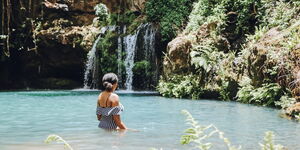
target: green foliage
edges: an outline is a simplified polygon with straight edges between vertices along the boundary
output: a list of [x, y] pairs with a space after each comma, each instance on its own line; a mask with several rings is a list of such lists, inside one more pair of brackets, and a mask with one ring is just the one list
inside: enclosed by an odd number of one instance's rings
[[237, 100], [244, 103], [254, 104], [266, 106], [275, 106], [275, 102], [279, 100], [283, 93], [283, 91], [281, 87], [276, 83], [267, 83], [258, 88], [255, 88], [249, 84], [249, 85], [244, 86], [238, 91], [237, 96]]
[[196, 99], [200, 98], [200, 97], [203, 92], [203, 88], [200, 84], [199, 81], [199, 77], [192, 75], [175, 75], [166, 80], [160, 80], [158, 87], [157, 85], [157, 90], [164, 96], [168, 97], [185, 98], [189, 98]]
[[126, 12], [122, 14], [116, 13], [114, 13], [109, 15], [108, 24], [111, 25], [121, 25], [119, 24], [127, 25], [131, 24], [137, 17], [137, 16], [134, 12], [130, 11], [126, 11]]
[[296, 103], [296, 99], [286, 95], [282, 96], [279, 100], [280, 101], [276, 101], [275, 104], [277, 106], [281, 107], [282, 109], [286, 109], [290, 107], [294, 104]]
[[[197, 149], [203, 150], [207, 150], [211, 148], [213, 144], [208, 142], [204, 141], [207, 140], [214, 135], [218, 135], [219, 139], [221, 139], [225, 144], [227, 149], [230, 150], [240, 150], [241, 146], [237, 147], [233, 146], [228, 138], [224, 137], [224, 133], [219, 130], [218, 128], [213, 125], [204, 126], [200, 124], [193, 117], [188, 111], [182, 109], [182, 113], [186, 115], [187, 119], [186, 120], [187, 124], [188, 124], [192, 126], [185, 131], [186, 135], [181, 136], [181, 144], [189, 144], [193, 143], [194, 147]], [[274, 136], [273, 132], [269, 131], [265, 133], [264, 142], [263, 144], [260, 144], [262, 150], [282, 150], [286, 149], [285, 147], [279, 144], [275, 144], [273, 140]]]
[[189, 21], [185, 32], [197, 31], [201, 25], [206, 24], [215, 24], [215, 27], [218, 32], [224, 31], [226, 29], [232, 28], [234, 30], [232, 31], [227, 30], [227, 32], [233, 32], [237, 35], [240, 35], [251, 32], [253, 27], [256, 23], [256, 8], [262, 7], [260, 1], [254, 0], [238, 0], [234, 1], [230, 0], [201, 0], [195, 4], [192, 12], [189, 17]]
[[118, 35], [117, 34], [110, 31], [108, 31], [103, 38], [101, 38], [97, 45], [97, 49], [101, 49], [97, 52], [99, 52], [99, 57], [100, 73], [103, 74], [111, 72], [117, 72], [118, 68], [118, 63], [122, 63], [120, 62], [118, 62], [117, 54], [116, 52], [117, 48], [115, 43], [111, 42], [114, 41], [116, 41]]
[[260, 26], [266, 26], [270, 28], [274, 27], [285, 28], [286, 28], [296, 21], [297, 21], [296, 16], [297, 16], [300, 9], [299, 6], [300, 6], [298, 0], [290, 1], [280, 0], [276, 1], [272, 0], [262, 0], [263, 4], [261, 8], [258, 9], [260, 9], [258, 17], [259, 18]]
[[188, 32], [197, 31], [200, 27], [202, 25], [205, 23], [209, 24], [213, 23], [217, 25], [218, 29], [219, 28], [223, 25], [225, 25], [225, 21], [226, 17], [225, 12], [226, 11], [223, 5], [219, 4], [221, 3], [221, 1], [217, 2], [214, 0], [199, 0], [194, 6], [193, 10], [189, 16], [189, 21], [186, 28], [185, 32]]
[[232, 63], [235, 57], [233, 52], [227, 53], [222, 52], [217, 50], [214, 40], [208, 39], [204, 42], [194, 46], [190, 54], [191, 58], [191, 63], [195, 68], [195, 73], [199, 75], [201, 80], [200, 83], [211, 89], [220, 93], [221, 99], [226, 100], [231, 100], [236, 96], [238, 86], [237, 81], [234, 80], [235, 75], [232, 69]]
[[142, 60], [144, 61], [135, 62], [133, 69], [132, 69], [135, 75], [144, 76], [142, 77], [148, 78], [152, 76], [152, 73], [150, 72], [151, 66], [150, 62], [146, 60]]
[[196, 0], [148, 0], [146, 3], [145, 8], [145, 12], [147, 16], [147, 20], [150, 22], [155, 22], [159, 23], [161, 28], [162, 40], [167, 41], [169, 41], [174, 38], [177, 34], [177, 32], [185, 26], [187, 19], [191, 11], [193, 3]]
[[49, 135], [45, 141], [45, 143], [50, 144], [48, 143], [54, 142], [63, 143], [65, 148], [70, 149], [68, 150], [73, 150], [73, 148], [61, 137], [57, 135], [51, 134], [53, 135]]
[[218, 67], [218, 61], [220, 58], [222, 54], [222, 53], [217, 52], [213, 46], [209, 45], [197, 45], [194, 49], [190, 54], [191, 58], [191, 64], [194, 65], [196, 69], [202, 69], [205, 73], [209, 73], [216, 70]]
[[106, 5], [105, 5], [101, 3], [99, 4], [98, 4], [94, 7], [95, 13], [95, 14], [98, 18], [99, 21], [102, 22], [106, 23], [109, 15], [108, 13], [108, 9], [107, 9]]

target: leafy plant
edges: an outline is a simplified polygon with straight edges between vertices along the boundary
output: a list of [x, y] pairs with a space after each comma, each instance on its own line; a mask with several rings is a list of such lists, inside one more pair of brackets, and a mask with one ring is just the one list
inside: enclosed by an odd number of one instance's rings
[[108, 10], [108, 9], [105, 4], [99, 3], [101, 4], [97, 4], [94, 8], [95, 12], [96, 17], [97, 15], [97, 20], [103, 24], [106, 24], [108, 20], [109, 15]]
[[296, 103], [296, 99], [291, 97], [287, 95], [282, 96], [279, 100], [280, 101], [276, 101], [275, 104], [277, 106], [282, 107], [280, 108], [285, 109], [291, 106]]
[[61, 137], [57, 135], [53, 134], [49, 135], [45, 141], [45, 143], [50, 144], [48, 143], [54, 142], [63, 143], [65, 148], [70, 149], [68, 150], [73, 150], [73, 148]]
[[199, 0], [194, 6], [193, 10], [189, 16], [189, 21], [185, 30], [185, 32], [189, 32], [196, 31], [200, 28], [199, 27], [205, 23], [209, 24], [211, 23], [215, 23], [219, 28], [223, 25], [225, 24], [226, 14], [225, 16], [225, 11], [226, 11], [223, 5], [220, 4], [221, 1], [217, 2], [214, 0]]
[[282, 28], [280, 29], [286, 28], [296, 21], [296, 16], [298, 15], [299, 7], [299, 1], [295, 0], [296, 1], [290, 1], [280, 0], [276, 1], [270, 0], [262, 0], [263, 5], [259, 9], [257, 18], [259, 18], [260, 26], [266, 26], [270, 28], [277, 27]]
[[265, 133], [264, 142], [264, 144], [260, 144], [261, 148], [261, 150], [287, 150], [284, 148], [285, 147], [279, 144], [275, 145], [273, 140], [274, 136], [274, 133], [270, 131], [269, 131]]
[[185, 98], [199, 99], [201, 95], [203, 92], [203, 88], [200, 84], [199, 81], [199, 77], [192, 75], [175, 75], [166, 80], [160, 80], [158, 87], [157, 85], [157, 89], [161, 95], [168, 97]]
[[194, 147], [198, 149], [205, 150], [207, 150], [211, 148], [212, 147], [212, 143], [206, 142], [204, 141], [206, 140], [216, 134], [217, 134], [222, 141], [226, 144], [228, 150], [240, 150], [241, 148], [241, 146], [237, 147], [233, 146], [229, 140], [228, 138], [224, 137], [224, 133], [219, 130], [218, 128], [211, 124], [212, 125], [204, 126], [200, 125], [187, 110], [182, 110], [182, 112], [187, 118], [186, 120], [187, 124], [191, 125], [191, 128], [186, 129], [185, 133], [187, 134], [181, 137], [181, 144], [187, 144], [194, 143]]
[[135, 62], [134, 66], [132, 70], [133, 70], [134, 74], [140, 75], [146, 77], [146, 78], [151, 77], [152, 73], [150, 72], [151, 66], [150, 62], [146, 60], [142, 60], [144, 61]]
[[256, 88], [250, 85], [244, 86], [238, 91], [237, 96], [237, 100], [244, 103], [254, 104], [266, 106], [275, 106], [275, 102], [279, 100], [283, 93], [283, 91], [281, 87], [276, 83], [265, 83], [267, 84], [263, 84], [262, 87]]
[[[204, 126], [194, 119], [192, 115], [186, 110], [182, 110], [182, 113], [186, 115], [187, 119], [186, 120], [187, 124], [191, 125], [191, 128], [189, 128], [185, 131], [186, 135], [181, 136], [181, 143], [184, 144], [189, 144], [193, 143], [195, 148], [198, 149], [203, 150], [207, 150], [211, 148], [213, 144], [205, 141], [214, 135], [218, 135], [221, 140], [226, 144], [226, 148], [229, 150], [238, 150], [242, 149], [241, 146], [235, 147], [237, 146], [233, 146], [228, 138], [224, 137], [224, 133], [219, 130], [218, 128], [213, 125]], [[287, 149], [283, 146], [279, 144], [275, 144], [273, 140], [274, 138], [274, 133], [270, 131], [269, 131], [265, 133], [264, 142], [263, 144], [258, 144], [261, 146], [262, 150], [284, 150]]]

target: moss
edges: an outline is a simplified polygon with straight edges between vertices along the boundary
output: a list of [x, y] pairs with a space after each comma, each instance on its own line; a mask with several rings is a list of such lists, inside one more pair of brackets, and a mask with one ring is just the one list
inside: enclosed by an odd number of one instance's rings
[[97, 49], [99, 49], [99, 60], [100, 72], [101, 76], [106, 73], [111, 72], [117, 72], [118, 70], [118, 65], [117, 50], [118, 46], [117, 48], [118, 35], [117, 33], [110, 31], [109, 30], [99, 42], [97, 45]]
[[146, 19], [146, 17], [144, 16], [140, 16], [135, 19], [129, 24], [126, 32], [128, 33], [126, 34], [133, 34], [139, 26], [143, 23], [145, 23]]
[[132, 23], [136, 18], [140, 16], [140, 13], [138, 13], [130, 11], [126, 11], [125, 13], [121, 14], [117, 13], [113, 13], [109, 15], [108, 21], [108, 25], [128, 25]]

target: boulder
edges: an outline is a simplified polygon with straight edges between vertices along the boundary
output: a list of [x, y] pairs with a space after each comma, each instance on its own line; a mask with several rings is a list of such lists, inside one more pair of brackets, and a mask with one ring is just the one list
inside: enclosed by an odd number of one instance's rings
[[163, 64], [163, 71], [166, 76], [170, 75], [168, 74], [179, 73], [177, 74], [186, 73], [190, 68], [190, 55], [189, 57], [191, 46], [192, 48], [192, 43], [188, 36], [182, 35], [184, 36], [179, 36], [175, 38], [175, 39], [168, 43], [167, 49], [167, 53], [165, 56]]
[[294, 118], [298, 115], [300, 115], [300, 102], [297, 103], [286, 109], [286, 115], [290, 116], [290, 117]]

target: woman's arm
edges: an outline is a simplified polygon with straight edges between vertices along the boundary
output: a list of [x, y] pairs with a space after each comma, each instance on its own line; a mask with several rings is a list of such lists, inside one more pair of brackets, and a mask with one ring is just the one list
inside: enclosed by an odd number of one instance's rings
[[[113, 115], [113, 119], [117, 126], [121, 129], [127, 129], [127, 128], [123, 122], [122, 123], [120, 115]], [[112, 107], [119, 106], [119, 99], [118, 95], [115, 95], [115, 94], [111, 96], [112, 106]]]
[[123, 122], [121, 120], [120, 115], [113, 115], [113, 119], [117, 126], [121, 129], [127, 129], [127, 128]]

